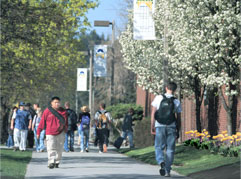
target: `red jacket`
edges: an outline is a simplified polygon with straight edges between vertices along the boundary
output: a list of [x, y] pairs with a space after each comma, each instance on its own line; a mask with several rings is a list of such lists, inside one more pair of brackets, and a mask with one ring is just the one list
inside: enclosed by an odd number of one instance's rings
[[[40, 133], [45, 127], [45, 123], [46, 125], [46, 135], [57, 135], [61, 132], [58, 131], [59, 126], [59, 122], [58, 118], [53, 115], [47, 107], [44, 111], [39, 124], [37, 131], [37, 135], [40, 135]], [[68, 126], [67, 113], [65, 109], [61, 108], [57, 110], [64, 118], [65, 120], [65, 132], [67, 132], [68, 128]]]

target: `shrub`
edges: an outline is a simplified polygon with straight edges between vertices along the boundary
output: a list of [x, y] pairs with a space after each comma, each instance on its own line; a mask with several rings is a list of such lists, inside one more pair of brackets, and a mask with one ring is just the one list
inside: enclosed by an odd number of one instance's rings
[[116, 140], [121, 134], [122, 128], [122, 124], [124, 117], [128, 112], [129, 109], [132, 108], [134, 109], [134, 113], [133, 118], [135, 120], [142, 120], [143, 116], [143, 109], [141, 106], [134, 104], [124, 104], [120, 103], [120, 104], [109, 106], [106, 109], [107, 111], [111, 113], [113, 119], [112, 128], [112, 136], [110, 137], [110, 141], [112, 142]]

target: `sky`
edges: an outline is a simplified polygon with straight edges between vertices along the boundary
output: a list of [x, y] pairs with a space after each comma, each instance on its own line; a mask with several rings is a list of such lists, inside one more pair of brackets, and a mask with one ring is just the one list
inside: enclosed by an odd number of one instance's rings
[[96, 30], [97, 34], [102, 35], [102, 32], [105, 36], [105, 37], [109, 36], [111, 40], [112, 31], [112, 27], [111, 25], [108, 27], [94, 27], [94, 21], [97, 20], [101, 20], [108, 21], [112, 22], [114, 20], [116, 25], [115, 26], [115, 35], [118, 36], [119, 32], [118, 34], [119, 31], [124, 29], [124, 23], [126, 18], [120, 16], [121, 12], [121, 8], [122, 10], [124, 6], [124, 4], [123, 0], [99, 0], [99, 5], [97, 8], [89, 10], [89, 11], [87, 14], [88, 19], [91, 24], [91, 30]]

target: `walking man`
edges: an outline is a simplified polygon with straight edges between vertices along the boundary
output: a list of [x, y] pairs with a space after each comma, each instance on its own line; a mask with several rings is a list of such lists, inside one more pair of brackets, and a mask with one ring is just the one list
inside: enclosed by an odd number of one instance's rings
[[19, 149], [21, 151], [25, 151], [26, 149], [27, 138], [28, 132], [31, 128], [32, 119], [31, 115], [28, 111], [24, 110], [25, 103], [21, 102], [19, 104], [19, 109], [13, 113], [11, 124], [11, 129], [14, 130], [14, 151], [15, 151]]
[[[174, 158], [175, 146], [175, 142], [178, 137], [180, 127], [181, 123], [181, 110], [182, 112], [180, 101], [174, 97], [174, 93], [178, 86], [173, 82], [169, 82], [166, 87], [166, 93], [163, 95], [157, 95], [152, 103], [151, 126], [151, 133], [155, 135], [155, 154], [157, 163], [161, 166], [160, 173], [163, 176], [170, 177], [171, 168]], [[166, 148], [166, 158], [164, 155], [164, 151]]]
[[47, 153], [48, 151], [48, 167], [51, 169], [60, 167], [59, 166], [59, 164], [62, 157], [63, 147], [64, 146], [65, 134], [66, 133], [68, 129], [68, 125], [67, 114], [66, 110], [61, 107], [60, 106], [60, 98], [58, 97], [53, 97], [51, 100], [51, 106], [50, 106], [44, 110], [42, 117], [37, 130], [37, 138], [39, 139], [40, 134], [42, 130], [46, 129]]
[[108, 141], [109, 135], [109, 124], [110, 124], [112, 119], [110, 113], [105, 110], [105, 104], [103, 103], [101, 103], [99, 107], [99, 111], [96, 112], [95, 116], [95, 120], [97, 128], [97, 134], [99, 141], [99, 153], [106, 152], [107, 152], [107, 148], [109, 140]]
[[132, 126], [134, 125], [133, 122], [134, 121], [133, 117], [132, 117], [134, 113], [134, 109], [132, 108], [131, 107], [128, 111], [128, 114], [126, 114], [123, 122], [122, 129], [122, 138], [125, 139], [126, 139], [128, 135], [128, 137], [130, 144], [130, 149], [133, 149], [134, 148], [133, 139], [133, 130]]
[[[65, 102], [65, 108], [67, 112], [68, 120], [68, 130], [66, 134], [65, 133], [65, 138], [64, 149], [66, 152], [70, 152], [68, 151], [74, 152], [74, 131], [77, 130], [77, 115], [74, 110], [70, 109], [70, 105], [69, 102]], [[68, 140], [69, 139], [71, 140]]]

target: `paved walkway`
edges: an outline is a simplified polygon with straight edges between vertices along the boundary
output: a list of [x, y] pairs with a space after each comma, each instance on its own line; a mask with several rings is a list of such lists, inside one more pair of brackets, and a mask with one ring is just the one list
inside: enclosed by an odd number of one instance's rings
[[[51, 169], [47, 168], [47, 153], [45, 152], [41, 153], [33, 152], [32, 159], [28, 166], [25, 178], [28, 179], [52, 179], [56, 178], [61, 179], [92, 179], [96, 178], [101, 179], [155, 179], [166, 178], [159, 175], [159, 167], [147, 164], [140, 162], [121, 154], [117, 153], [113, 147], [108, 147], [108, 153], [99, 154], [97, 148], [93, 146], [90, 147], [90, 153], [80, 153], [79, 147], [75, 146], [75, 152], [64, 152], [62, 160], [59, 168]], [[171, 172], [172, 178], [186, 178], [181, 176], [174, 172]]]

